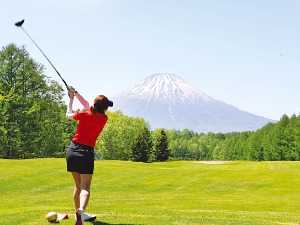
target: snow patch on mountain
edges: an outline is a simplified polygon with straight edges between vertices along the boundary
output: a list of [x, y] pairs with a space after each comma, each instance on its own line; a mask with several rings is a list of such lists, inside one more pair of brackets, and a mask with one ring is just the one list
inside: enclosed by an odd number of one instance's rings
[[185, 81], [180, 77], [175, 74], [169, 73], [157, 73], [148, 77], [144, 80], [138, 83], [133, 87], [126, 93], [126, 97], [130, 97], [152, 100], [150, 99], [155, 99], [163, 101], [171, 101], [171, 103], [175, 103], [179, 100], [183, 102], [188, 101], [193, 101], [200, 98], [204, 101], [212, 101], [214, 100], [204, 93], [194, 88]]

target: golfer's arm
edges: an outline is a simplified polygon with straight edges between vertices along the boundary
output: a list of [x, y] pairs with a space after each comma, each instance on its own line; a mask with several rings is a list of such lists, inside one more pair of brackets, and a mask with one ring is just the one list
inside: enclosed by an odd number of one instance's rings
[[89, 102], [82, 97], [77, 91], [75, 95], [84, 108], [85, 109], [89, 109], [90, 107]]
[[69, 99], [69, 103], [67, 109], [66, 115], [68, 119], [72, 119], [74, 115], [74, 112], [72, 108], [73, 108], [73, 100], [75, 99]]

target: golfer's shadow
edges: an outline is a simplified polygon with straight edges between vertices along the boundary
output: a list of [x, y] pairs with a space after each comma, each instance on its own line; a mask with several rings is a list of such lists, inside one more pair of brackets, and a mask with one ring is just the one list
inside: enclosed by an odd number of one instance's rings
[[124, 224], [120, 223], [114, 224], [116, 223], [111, 224], [113, 223], [108, 223], [100, 221], [95, 221], [91, 223], [94, 225], [143, 225], [141, 224]]

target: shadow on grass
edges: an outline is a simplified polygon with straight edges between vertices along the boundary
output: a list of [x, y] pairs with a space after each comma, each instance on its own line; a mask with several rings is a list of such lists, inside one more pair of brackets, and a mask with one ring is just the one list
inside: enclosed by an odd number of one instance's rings
[[128, 224], [116, 223], [118, 224], [112, 223], [108, 223], [100, 221], [95, 221], [91, 223], [94, 225], [143, 225], [141, 224]]

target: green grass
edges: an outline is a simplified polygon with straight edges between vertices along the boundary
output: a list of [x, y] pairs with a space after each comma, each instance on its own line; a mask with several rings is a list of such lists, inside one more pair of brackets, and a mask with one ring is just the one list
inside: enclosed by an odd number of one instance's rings
[[[232, 162], [221, 165], [209, 165], [188, 161], [147, 164], [119, 161], [96, 161], [90, 202], [88, 211], [97, 214], [98, 220], [95, 225], [125, 224], [192, 225], [295, 225], [300, 222], [300, 162]], [[74, 225], [72, 203], [73, 182], [70, 174], [66, 173], [65, 159], [37, 159], [35, 160], [0, 160], [0, 225], [41, 225], [48, 224], [44, 218], [45, 214], [50, 211], [66, 212], [71, 214], [71, 219], [61, 222], [62, 225]]]

